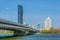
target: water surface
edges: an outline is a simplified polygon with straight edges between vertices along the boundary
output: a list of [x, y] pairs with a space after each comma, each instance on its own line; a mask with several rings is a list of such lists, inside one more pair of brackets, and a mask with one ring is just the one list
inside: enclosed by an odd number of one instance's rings
[[60, 40], [60, 34], [35, 34], [35, 35], [23, 36], [14, 37], [1, 39], [0, 40]]

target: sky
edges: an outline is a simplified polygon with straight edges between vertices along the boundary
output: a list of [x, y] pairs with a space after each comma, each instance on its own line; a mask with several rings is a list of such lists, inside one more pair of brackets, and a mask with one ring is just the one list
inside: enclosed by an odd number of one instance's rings
[[[37, 26], [38, 25], [36, 24], [40, 24], [40, 28], [44, 28], [44, 20], [48, 17], [50, 17], [52, 21], [52, 27], [60, 27], [60, 0], [0, 0], [0, 18], [5, 19], [10, 21], [17, 22], [18, 21], [17, 16], [18, 18], [18, 4], [22, 5], [23, 7], [23, 20], [25, 23]], [[39, 27], [37, 27], [37, 28], [38, 28]]]

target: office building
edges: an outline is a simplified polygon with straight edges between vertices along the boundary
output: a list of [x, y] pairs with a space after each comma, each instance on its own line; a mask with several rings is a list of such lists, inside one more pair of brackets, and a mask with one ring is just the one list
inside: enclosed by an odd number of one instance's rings
[[45, 29], [49, 30], [47, 29], [51, 28], [51, 20], [49, 16], [45, 21]]
[[18, 5], [18, 22], [19, 24], [23, 24], [23, 9], [22, 5]]

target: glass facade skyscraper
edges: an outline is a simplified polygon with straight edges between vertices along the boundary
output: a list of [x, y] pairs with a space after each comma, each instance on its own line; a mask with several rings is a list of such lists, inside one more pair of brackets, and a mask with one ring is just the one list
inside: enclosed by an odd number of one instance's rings
[[18, 22], [19, 24], [23, 24], [23, 9], [22, 5], [18, 5]]

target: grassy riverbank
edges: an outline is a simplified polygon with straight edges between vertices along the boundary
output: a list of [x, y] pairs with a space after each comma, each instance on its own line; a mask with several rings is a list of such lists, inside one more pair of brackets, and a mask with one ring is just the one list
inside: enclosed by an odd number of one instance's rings
[[13, 31], [5, 30], [0, 30], [0, 34], [13, 34], [14, 32]]
[[45, 29], [37, 33], [44, 34], [60, 34], [60, 30], [58, 29], [49, 28], [51, 29], [47, 30]]

